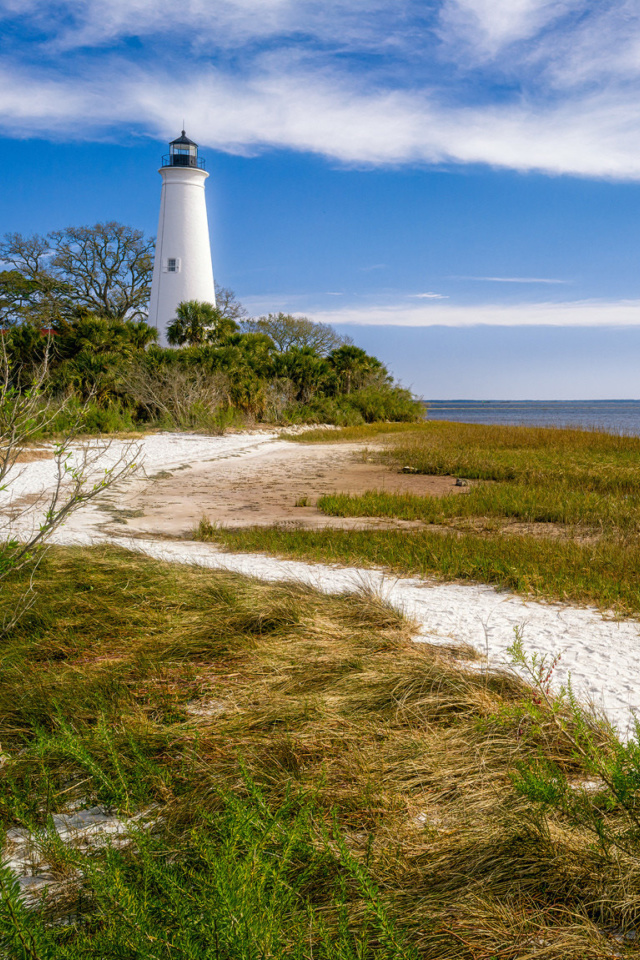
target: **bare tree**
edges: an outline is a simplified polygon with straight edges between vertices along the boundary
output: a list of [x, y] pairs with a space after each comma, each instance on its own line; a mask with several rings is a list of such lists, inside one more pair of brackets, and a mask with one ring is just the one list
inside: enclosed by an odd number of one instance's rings
[[49, 239], [37, 234], [27, 238], [18, 233], [8, 233], [0, 243], [0, 260], [12, 269], [0, 272], [0, 306], [3, 326], [25, 321], [47, 327], [51, 325], [68, 305], [70, 288], [61, 278], [52, 274], [50, 263], [52, 251]]
[[175, 364], [151, 366], [142, 362], [130, 366], [124, 379], [124, 384], [128, 394], [144, 409], [151, 418], [160, 418], [173, 427], [187, 429], [204, 426], [211, 431], [222, 432], [217, 420], [221, 408], [228, 399], [228, 379], [221, 373], [211, 374], [196, 366], [181, 367]]
[[351, 339], [340, 335], [329, 324], [317, 323], [306, 317], [298, 317], [280, 312], [271, 314], [254, 319], [242, 321], [241, 326], [244, 332], [256, 332], [265, 334], [271, 338], [279, 351], [284, 352], [293, 347], [303, 348], [308, 347], [320, 355], [325, 356], [335, 349], [343, 345], [352, 343]]
[[154, 239], [145, 238], [142, 232], [126, 225], [112, 221], [91, 226], [73, 227], [51, 232], [46, 238], [39, 235], [24, 237], [18, 233], [6, 234], [0, 245], [0, 259], [26, 281], [35, 286], [43, 299], [55, 297], [58, 304], [65, 302], [68, 311], [81, 307], [105, 317], [117, 319], [144, 317], [147, 308], [153, 264]]
[[135, 443], [125, 444], [114, 452], [110, 441], [80, 445], [75, 443], [77, 430], [81, 423], [82, 410], [78, 416], [75, 425], [54, 447], [51, 483], [33, 501], [15, 503], [12, 493], [20, 478], [19, 460], [29, 442], [57, 417], [68, 401], [54, 402], [47, 398], [46, 384], [49, 373], [48, 362], [49, 350], [40, 366], [30, 374], [30, 387], [16, 387], [18, 377], [12, 368], [3, 340], [0, 346], [0, 496], [5, 502], [4, 516], [0, 523], [0, 585], [11, 574], [28, 567], [30, 574], [28, 585], [17, 605], [0, 623], [0, 636], [10, 629], [32, 604], [35, 598], [34, 576], [45, 549], [53, 534], [73, 512], [111, 486], [134, 473], [137, 468], [140, 449]]
[[29, 237], [23, 237], [20, 233], [15, 232], [5, 234], [3, 239], [0, 243], [0, 259], [27, 278], [34, 281], [48, 272], [47, 263], [51, 255], [51, 243], [46, 237], [36, 234]]
[[231, 289], [221, 286], [216, 283], [215, 288], [216, 306], [221, 316], [240, 324], [248, 315], [246, 310], [238, 300], [235, 294]]

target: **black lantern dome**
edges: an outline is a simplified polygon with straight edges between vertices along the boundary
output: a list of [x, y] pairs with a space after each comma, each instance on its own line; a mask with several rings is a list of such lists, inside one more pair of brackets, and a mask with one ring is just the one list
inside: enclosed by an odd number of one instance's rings
[[185, 166], [189, 167], [204, 168], [204, 160], [198, 157], [198, 145], [186, 136], [185, 130], [182, 130], [181, 136], [170, 142], [170, 154], [162, 158], [162, 166]]

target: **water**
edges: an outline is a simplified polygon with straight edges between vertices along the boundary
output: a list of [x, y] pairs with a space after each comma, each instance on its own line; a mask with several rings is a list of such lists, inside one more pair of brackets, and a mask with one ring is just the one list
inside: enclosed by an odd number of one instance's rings
[[573, 427], [604, 430], [615, 433], [640, 435], [640, 400], [558, 401], [513, 401], [433, 400], [428, 402], [428, 419], [487, 424], [515, 424], [537, 426]]

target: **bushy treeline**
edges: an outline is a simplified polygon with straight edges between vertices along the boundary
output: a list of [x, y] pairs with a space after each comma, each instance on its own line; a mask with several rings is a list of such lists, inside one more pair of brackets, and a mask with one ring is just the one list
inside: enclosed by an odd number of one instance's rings
[[53, 426], [61, 430], [80, 404], [86, 407], [86, 429], [106, 432], [149, 426], [216, 429], [235, 421], [278, 422], [324, 422], [346, 425], [383, 420], [415, 420], [423, 410], [408, 391], [395, 384], [384, 365], [328, 326], [282, 313], [251, 320], [230, 290], [218, 288], [218, 307], [193, 301], [181, 304], [167, 332], [170, 348], [158, 344], [156, 330], [148, 325], [142, 311], [148, 300], [151, 269], [150, 244], [139, 232], [114, 223], [61, 231], [46, 238], [8, 235], [0, 249], [0, 256], [10, 268], [0, 274], [0, 301], [4, 344], [17, 382], [27, 389], [31, 371], [48, 360], [47, 390], [53, 395], [72, 398]]

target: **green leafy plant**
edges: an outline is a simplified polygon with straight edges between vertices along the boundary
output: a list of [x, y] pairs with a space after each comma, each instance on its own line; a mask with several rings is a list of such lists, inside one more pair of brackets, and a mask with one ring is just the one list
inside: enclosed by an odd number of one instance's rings
[[605, 855], [610, 856], [617, 850], [640, 862], [640, 723], [636, 721], [633, 737], [624, 743], [605, 727], [608, 735], [603, 738], [603, 726], [578, 701], [569, 682], [566, 687], [552, 693], [550, 682], [558, 657], [551, 659], [535, 654], [527, 656], [521, 634], [516, 630], [516, 637], [509, 651], [514, 666], [524, 673], [531, 684], [533, 706], [544, 707], [544, 719], [551, 722], [558, 736], [579, 764], [582, 776], [576, 780], [574, 772], [542, 755], [518, 764], [518, 771], [514, 778], [515, 787], [521, 795], [545, 808], [557, 810], [570, 822], [591, 832]]

